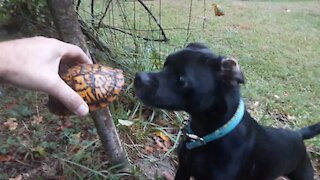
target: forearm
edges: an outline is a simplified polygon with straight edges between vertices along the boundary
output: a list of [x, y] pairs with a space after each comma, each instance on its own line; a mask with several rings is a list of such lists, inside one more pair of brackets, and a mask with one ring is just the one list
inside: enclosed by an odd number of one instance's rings
[[[40, 77], [39, 72], [46, 72], [47, 66], [50, 66], [50, 61], [54, 61], [51, 59], [46, 62], [48, 53], [46, 50], [45, 45], [48, 43], [42, 42], [46, 39], [39, 37], [32, 38], [26, 38], [7, 41], [0, 43], [0, 79], [5, 82], [9, 83], [26, 88], [31, 89], [37, 89], [40, 83], [37, 79]], [[47, 49], [49, 51], [54, 53], [54, 50]]]
[[17, 52], [19, 52], [19, 49], [14, 45], [16, 44], [14, 40], [10, 41], [0, 42], [0, 80], [3, 81], [7, 79], [10, 75], [18, 73], [16, 71], [15, 64], [17, 61], [15, 56], [17, 56]]

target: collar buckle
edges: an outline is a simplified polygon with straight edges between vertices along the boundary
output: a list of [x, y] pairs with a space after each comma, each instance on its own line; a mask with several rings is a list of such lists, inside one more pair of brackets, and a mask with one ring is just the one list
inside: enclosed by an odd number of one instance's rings
[[202, 145], [206, 144], [205, 140], [202, 138], [194, 134], [186, 133], [186, 136], [191, 139], [192, 142], [199, 141]]

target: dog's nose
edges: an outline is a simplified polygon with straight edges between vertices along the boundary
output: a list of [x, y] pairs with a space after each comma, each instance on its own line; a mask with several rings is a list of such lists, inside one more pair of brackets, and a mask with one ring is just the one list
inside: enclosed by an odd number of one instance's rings
[[136, 86], [151, 86], [152, 82], [152, 80], [149, 74], [145, 72], [141, 72], [137, 73], [135, 77], [134, 84]]

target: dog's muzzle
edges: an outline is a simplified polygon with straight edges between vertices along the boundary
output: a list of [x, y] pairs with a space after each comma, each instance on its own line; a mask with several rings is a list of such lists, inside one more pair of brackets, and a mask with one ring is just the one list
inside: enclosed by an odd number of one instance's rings
[[151, 73], [143, 72], [138, 72], [135, 77], [134, 84], [136, 91], [137, 96], [143, 100], [143, 101], [147, 101], [152, 99], [155, 95], [159, 83], [157, 79], [153, 76], [155, 74]]
[[152, 84], [152, 80], [149, 74], [145, 72], [139, 72], [141, 73], [137, 73], [135, 77], [134, 83], [135, 87], [151, 87], [153, 83]]

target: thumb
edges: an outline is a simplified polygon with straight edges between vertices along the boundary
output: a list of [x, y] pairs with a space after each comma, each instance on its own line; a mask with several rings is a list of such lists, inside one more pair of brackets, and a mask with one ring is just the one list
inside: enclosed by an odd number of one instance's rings
[[50, 94], [56, 98], [62, 103], [72, 112], [79, 116], [83, 116], [87, 114], [89, 111], [88, 105], [86, 103], [81, 97], [79, 94], [78, 94], [61, 79], [59, 77], [59, 79], [54, 88], [51, 89], [52, 92]]

